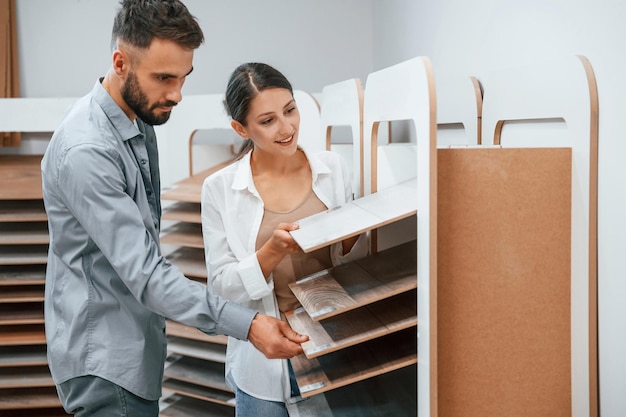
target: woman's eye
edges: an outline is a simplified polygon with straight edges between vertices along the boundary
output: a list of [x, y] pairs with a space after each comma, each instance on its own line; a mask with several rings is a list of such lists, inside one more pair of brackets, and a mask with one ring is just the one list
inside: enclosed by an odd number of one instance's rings
[[266, 125], [270, 123], [271, 123], [272, 119], [266, 119], [262, 121], [261, 124]]

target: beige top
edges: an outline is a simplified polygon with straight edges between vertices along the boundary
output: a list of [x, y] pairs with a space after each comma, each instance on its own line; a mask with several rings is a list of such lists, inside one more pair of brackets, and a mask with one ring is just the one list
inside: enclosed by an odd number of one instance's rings
[[[332, 266], [329, 247], [325, 247], [310, 253], [299, 252], [287, 255], [280, 262], [273, 271], [274, 291], [276, 295], [280, 312], [285, 312], [297, 309], [301, 305], [290, 289], [288, 285], [301, 278]], [[289, 212], [276, 212], [265, 209], [256, 243], [257, 251], [271, 236], [276, 227], [281, 223], [292, 223], [303, 218], [328, 209], [312, 190], [301, 204]]]

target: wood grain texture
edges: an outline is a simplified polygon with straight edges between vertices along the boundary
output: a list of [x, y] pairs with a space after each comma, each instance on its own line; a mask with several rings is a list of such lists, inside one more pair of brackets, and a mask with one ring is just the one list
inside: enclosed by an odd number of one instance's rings
[[50, 239], [46, 222], [34, 222], [12, 223], [0, 223], [0, 247], [4, 245], [35, 245], [48, 244]]
[[36, 324], [43, 324], [44, 322], [43, 302], [37, 303], [0, 303], [0, 325], [13, 325]]
[[219, 404], [226, 405], [235, 408], [235, 398], [234, 394], [193, 384], [178, 380], [172, 379], [165, 379], [163, 382], [163, 389], [169, 391], [188, 397]]
[[292, 358], [292, 363], [298, 384], [303, 397], [307, 397], [338, 388], [393, 371], [417, 363], [417, 341], [416, 328], [411, 328], [406, 330], [399, 332], [316, 358], [308, 359], [303, 355]]
[[20, 326], [4, 326], [0, 327], [0, 346], [11, 346], [34, 345], [45, 345], [46, 341], [43, 325], [22, 325]]
[[225, 382], [225, 368], [224, 364], [187, 357], [181, 357], [165, 368], [165, 377], [220, 390], [228, 392], [232, 392]]
[[202, 249], [204, 246], [201, 226], [197, 224], [183, 223], [178, 223], [162, 231], [160, 240], [162, 244], [166, 244]]
[[27, 285], [43, 285], [45, 282], [45, 265], [16, 265], [10, 266], [4, 265], [0, 271], [0, 287], [4, 286]]
[[5, 303], [43, 302], [44, 300], [44, 290], [43, 286], [38, 285], [18, 286], [6, 286], [2, 287], [2, 291], [0, 293], [0, 304]]
[[178, 337], [168, 337], [167, 347], [168, 352], [190, 357], [221, 363], [225, 363], [226, 359], [226, 346], [221, 343], [212, 343], [204, 341], [200, 341]]
[[0, 222], [40, 222], [47, 221], [47, 217], [42, 200], [0, 200]]
[[164, 407], [159, 414], [160, 417], [235, 417], [235, 411], [233, 407], [208, 402], [196, 399], [178, 395], [174, 395], [161, 401]]
[[309, 315], [315, 320], [322, 320], [407, 291], [417, 288], [416, 263], [417, 251], [416, 242], [412, 241], [386, 250], [359, 260], [340, 265], [302, 279], [289, 286]]
[[207, 271], [203, 249], [195, 248], [188, 248], [182, 247], [167, 255], [166, 259], [181, 270], [186, 277], [191, 278], [201, 278], [206, 284], [207, 275]]
[[17, 367], [28, 366], [47, 365], [46, 346], [42, 345], [37, 346], [20, 346], [19, 348], [3, 346], [0, 346], [0, 367]]
[[163, 212], [162, 219], [167, 220], [178, 221], [190, 223], [201, 224], [201, 209], [200, 204], [196, 203], [192, 203], [180, 202], [181, 203], [176, 203], [166, 208]]
[[222, 335], [208, 335], [195, 328], [170, 320], [166, 320], [166, 332], [168, 336], [174, 336], [194, 340], [226, 345], [229, 337]]
[[309, 336], [309, 340], [301, 345], [308, 359], [317, 357], [402, 330], [417, 325], [417, 294], [412, 291], [357, 309], [318, 322], [311, 319], [304, 309], [299, 309], [287, 314], [287, 319], [292, 328], [298, 332]]
[[44, 265], [47, 263], [48, 249], [47, 245], [18, 245], [14, 246], [9, 246], [3, 247], [0, 253], [0, 266], [7, 265]]
[[31, 200], [42, 199], [42, 189], [41, 170], [40, 166], [42, 155], [20, 155], [14, 156], [4, 155], [0, 155], [0, 200]]
[[47, 366], [22, 366], [20, 367], [6, 367], [0, 368], [0, 389], [18, 388], [37, 387], [48, 387], [55, 386]]
[[[66, 414], [54, 414], [55, 410], [45, 410], [39, 411], [39, 409], [61, 407], [56, 388], [52, 387], [37, 387], [39, 388], [19, 389], [0, 389], [0, 411], [5, 413], [1, 415], [12, 416], [27, 416], [68, 415]], [[10, 414], [1, 410], [13, 410]], [[19, 412], [16, 410], [24, 410], [24, 412]]]

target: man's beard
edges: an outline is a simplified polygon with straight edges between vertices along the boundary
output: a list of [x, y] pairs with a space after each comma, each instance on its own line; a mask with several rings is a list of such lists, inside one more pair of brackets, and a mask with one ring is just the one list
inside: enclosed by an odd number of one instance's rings
[[124, 84], [121, 89], [122, 98], [138, 118], [149, 125], [161, 125], [168, 121], [171, 112], [164, 112], [159, 115], [153, 111], [161, 106], [170, 107], [174, 106], [178, 103], [169, 101], [162, 103], [156, 103], [149, 107], [148, 99], [140, 87], [136, 76], [134, 72], [130, 71]]

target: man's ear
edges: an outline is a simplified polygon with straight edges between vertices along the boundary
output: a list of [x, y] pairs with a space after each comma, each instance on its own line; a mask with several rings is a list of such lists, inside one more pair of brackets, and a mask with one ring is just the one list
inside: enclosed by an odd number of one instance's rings
[[236, 133], [244, 139], [250, 139], [249, 134], [248, 136], [247, 129], [241, 123], [235, 120], [231, 120], [231, 126]]
[[112, 64], [114, 72], [119, 76], [123, 77], [127, 74], [129, 66], [129, 60], [127, 54], [120, 50], [121, 49], [117, 49], [113, 52], [112, 59]]

